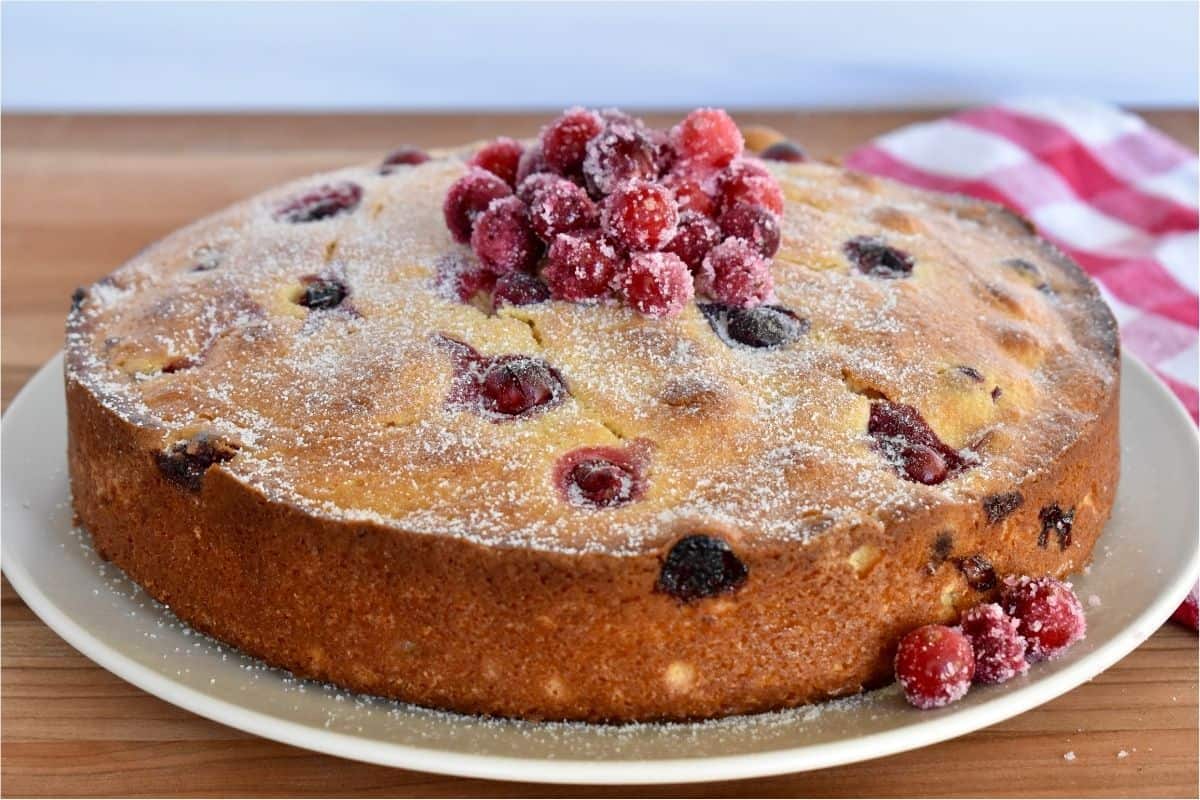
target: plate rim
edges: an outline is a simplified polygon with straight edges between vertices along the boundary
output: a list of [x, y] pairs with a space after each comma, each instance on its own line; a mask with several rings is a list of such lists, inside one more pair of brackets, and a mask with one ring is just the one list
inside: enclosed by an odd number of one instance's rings
[[[134, 661], [98, 639], [53, 604], [0, 535], [0, 567], [19, 596], [42, 622], [88, 659], [149, 694], [205, 718], [260, 737], [308, 750], [373, 764], [452, 776], [549, 784], [644, 785], [706, 782], [761, 777], [820, 769], [893, 755], [945, 741], [1016, 716], [1062, 695], [1103, 672], [1142, 643], [1168, 619], [1190, 589], [1200, 564], [1200, 553], [1194, 547], [1185, 564], [1146, 610], [1081, 660], [1029, 684], [1007, 690], [971, 708], [923, 712], [928, 717], [910, 725], [845, 740], [753, 753], [680, 758], [623, 760], [535, 758], [464, 753], [385, 742], [335, 731], [322, 730], [207, 695]], [[1138, 358], [1122, 353], [1123, 384], [1130, 371], [1158, 397], [1167, 399], [1172, 412], [1169, 424], [1190, 431], [1186, 446], [1200, 451], [1197, 428], [1177, 397]], [[0, 439], [14, 416], [20, 416], [52, 371], [62, 372], [61, 350], [26, 382], [3, 415]]]

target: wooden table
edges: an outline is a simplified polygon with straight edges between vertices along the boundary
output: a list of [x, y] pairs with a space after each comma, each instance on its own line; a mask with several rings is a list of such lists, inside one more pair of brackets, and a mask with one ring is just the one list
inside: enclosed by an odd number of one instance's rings
[[[1195, 796], [1197, 792], [1197, 637], [1170, 624], [1116, 666], [1065, 696], [1009, 721], [947, 743], [863, 764], [751, 781], [657, 788], [549, 787], [456, 779], [359, 764], [259, 739], [190, 714], [144, 693], [96, 666], [68, 646], [35, 617], [5, 581], [2, 586], [2, 791], [11, 796], [120, 795], [526, 796], [603, 795], [1045, 796]], [[436, 145], [504, 134], [531, 135], [546, 115], [330, 116], [8, 116], [3, 118], [3, 400], [6, 404], [38, 367], [61, 347], [63, 319], [73, 287], [101, 277], [146, 244], [192, 219], [287, 178], [377, 157], [396, 144]], [[822, 156], [835, 155], [901, 124], [936, 116], [937, 112], [741, 113], [741, 121], [775, 125]], [[1193, 150], [1198, 145], [1195, 109], [1145, 114], [1149, 120]], [[650, 115], [660, 125], [670, 118]]]

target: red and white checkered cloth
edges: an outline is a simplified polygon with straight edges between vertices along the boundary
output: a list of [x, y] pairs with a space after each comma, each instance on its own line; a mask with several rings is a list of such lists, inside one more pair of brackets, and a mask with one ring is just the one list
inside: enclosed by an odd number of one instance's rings
[[1133, 115], [1088, 100], [1030, 99], [970, 110], [934, 122], [909, 126], [884, 136], [850, 154], [847, 166], [925, 188], [962, 193], [1002, 203], [1033, 220], [1041, 234], [1076, 260], [1098, 282], [1120, 325], [1123, 348], [1149, 365], [1182, 401], [1195, 420], [1198, 413], [1198, 261], [1200, 249], [1199, 180], [1196, 156]]

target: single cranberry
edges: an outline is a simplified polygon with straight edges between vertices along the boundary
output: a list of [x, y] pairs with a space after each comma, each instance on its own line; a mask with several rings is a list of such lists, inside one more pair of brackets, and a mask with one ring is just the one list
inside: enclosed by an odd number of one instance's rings
[[867, 432], [875, 438], [879, 449], [900, 474], [911, 480], [929, 485], [940, 483], [952, 474], [975, 463], [943, 442], [914, 407], [885, 400], [874, 400], [871, 405]]
[[1075, 514], [1074, 507], [1066, 511], [1056, 504], [1052, 504], [1043, 508], [1039, 512], [1039, 520], [1041, 527], [1037, 541], [1038, 547], [1047, 548], [1050, 534], [1054, 533], [1060, 550], [1065, 550], [1072, 543], [1072, 530]]
[[516, 192], [517, 197], [530, 206], [542, 190], [556, 183], [565, 179], [555, 174], [548, 172], [536, 172], [525, 177], [518, 185]]
[[1200, 616], [1200, 610], [1198, 610], [1198, 593], [1200, 593], [1200, 586], [1194, 586], [1183, 602], [1172, 615], [1171, 619], [1194, 630], [1198, 630], [1198, 616]]
[[448, 190], [443, 205], [443, 212], [446, 225], [455, 241], [463, 244], [470, 242], [473, 229], [476, 219], [487, 210], [492, 201], [512, 195], [512, 189], [502, 179], [482, 169], [474, 168], [453, 183]]
[[204, 475], [212, 465], [231, 460], [237, 453], [237, 446], [214, 437], [207, 433], [201, 433], [189, 439], [177, 442], [167, 450], [155, 454], [155, 461], [158, 468], [167, 479], [192, 492], [199, 492], [202, 488]]
[[923, 444], [910, 444], [902, 449], [900, 455], [901, 465], [905, 475], [912, 481], [928, 485], [935, 485], [945, 480], [948, 474], [948, 468], [945, 460], [939, 452], [933, 448]]
[[509, 196], [493, 201], [486, 211], [476, 219], [471, 238], [471, 248], [484, 267], [497, 274], [518, 270], [528, 270], [534, 266], [541, 254], [542, 248], [532, 228], [527, 207], [517, 197]]
[[1018, 619], [1018, 630], [1028, 643], [1028, 657], [1031, 662], [1056, 658], [1086, 635], [1086, 621], [1082, 606], [1069, 585], [1050, 577], [1032, 578], [1025, 576], [1020, 578], [1008, 577], [1001, 584], [1001, 603], [1006, 613]]
[[908, 254], [886, 244], [883, 240], [876, 237], [862, 236], [849, 240], [844, 246], [844, 251], [851, 262], [863, 273], [873, 277], [891, 279], [906, 277], [912, 273], [915, 261]]
[[479, 393], [487, 410], [497, 414], [512, 416], [523, 414], [556, 401], [564, 392], [561, 380], [555, 372], [542, 361], [529, 357], [513, 356], [493, 359], [483, 371], [479, 384]]
[[502, 179], [510, 186], [515, 186], [520, 158], [523, 154], [524, 148], [520, 142], [507, 137], [500, 137], [484, 146], [472, 157], [469, 164], [487, 171]]
[[984, 498], [982, 503], [989, 523], [995, 524], [1007, 518], [1023, 504], [1024, 498], [1020, 490], [1010, 492], [993, 494]]
[[723, 338], [755, 349], [773, 349], [787, 345], [806, 333], [809, 328], [809, 322], [788, 309], [778, 305], [762, 305], [752, 308], [745, 308], [715, 304], [704, 304], [701, 309], [714, 331]]
[[800, 163], [808, 160], [806, 153], [800, 146], [788, 140], [783, 140], [766, 147], [759, 155], [761, 159], [789, 163]]
[[721, 242], [723, 237], [719, 228], [713, 220], [694, 211], [684, 211], [680, 214], [676, 234], [663, 249], [678, 256], [694, 271], [699, 269], [705, 257], [711, 249]]
[[971, 644], [975, 663], [975, 680], [982, 683], [999, 684], [1025, 673], [1029, 667], [1026, 657], [1027, 643], [1018, 631], [1018, 622], [1004, 612], [999, 604], [988, 603], [973, 607], [964, 614], [960, 623], [961, 630]]
[[741, 155], [744, 147], [743, 137], [735, 122], [724, 110], [711, 108], [699, 108], [690, 113], [671, 131], [671, 140], [678, 157], [686, 162], [724, 168]]
[[773, 280], [770, 270], [770, 262], [750, 243], [741, 239], [727, 239], [711, 250], [705, 258], [702, 267], [707, 276], [697, 280], [712, 298], [728, 305], [749, 308], [766, 302], [773, 294]]
[[783, 215], [784, 201], [782, 190], [774, 177], [767, 168], [755, 160], [743, 159], [732, 164], [717, 177], [717, 189], [720, 207], [725, 210], [740, 202], [762, 207], [778, 215]]
[[632, 251], [651, 251], [660, 249], [676, 235], [679, 215], [671, 191], [662, 185], [642, 180], [634, 180], [621, 185], [605, 200], [602, 209], [601, 222], [604, 232], [615, 241]]
[[716, 214], [716, 204], [711, 192], [705, 187], [705, 182], [700, 178], [688, 173], [671, 172], [663, 180], [663, 184], [672, 190], [678, 207], [681, 211], [692, 211], [710, 217]]
[[720, 219], [720, 227], [723, 234], [727, 237], [741, 238], [749, 242], [764, 256], [769, 258], [775, 255], [780, 245], [781, 233], [778, 219], [774, 214], [762, 207], [739, 202], [722, 212]]
[[363, 190], [357, 183], [342, 181], [317, 187], [286, 202], [275, 211], [274, 218], [278, 221], [292, 223], [306, 223], [325, 219], [352, 212], [357, 208], [362, 198]]
[[525, 149], [518, 162], [516, 180], [518, 185], [531, 175], [543, 172], [552, 173], [553, 171], [546, 162], [540, 141], [535, 141]]
[[658, 176], [658, 162], [654, 143], [642, 128], [614, 122], [598, 135], [587, 143], [583, 172], [589, 191], [596, 197], [613, 193], [621, 184], [632, 180], [655, 181]]
[[572, 505], [587, 508], [609, 508], [627, 504], [640, 498], [645, 490], [644, 465], [636, 447], [624, 450], [610, 447], [585, 447], [570, 452], [560, 458], [555, 469], [555, 481], [564, 499]]
[[974, 590], [980, 592], [986, 592], [995, 587], [997, 582], [997, 577], [993, 566], [989, 559], [981, 554], [976, 554], [971, 556], [955, 559], [955, 564], [964, 577], [968, 585]]
[[546, 243], [552, 242], [557, 235], [596, 227], [599, 215], [595, 204], [581, 187], [565, 179], [546, 184], [536, 191], [534, 198], [530, 204], [530, 218], [535, 232]]
[[588, 142], [603, 131], [603, 123], [599, 115], [593, 111], [579, 107], [575, 107], [565, 112], [541, 131], [540, 140], [544, 159], [551, 170], [563, 175], [571, 175], [579, 172], [584, 162]]
[[304, 279], [304, 285], [302, 293], [296, 302], [300, 305], [315, 310], [321, 310], [334, 308], [341, 304], [345, 297], [349, 294], [349, 290], [345, 283], [337, 279], [313, 277]]
[[486, 269], [473, 257], [460, 253], [449, 253], [440, 257], [436, 262], [435, 285], [442, 295], [454, 298], [464, 303], [470, 301], [478, 292], [490, 290], [496, 280], [496, 275]]
[[582, 233], [558, 235], [550, 246], [543, 275], [555, 299], [577, 302], [604, 298], [611, 294], [617, 276], [624, 266], [624, 260], [618, 249], [598, 231], [587, 231]]
[[493, 310], [506, 305], [515, 306], [522, 306], [540, 303], [550, 299], [549, 289], [543, 281], [537, 277], [528, 273], [516, 271], [501, 275], [496, 281], [492, 294]]
[[430, 156], [421, 149], [410, 146], [403, 146], [389, 153], [384, 159], [380, 167], [380, 175], [390, 175], [402, 166], [414, 166], [430, 161]]
[[975, 672], [975, 663], [971, 644], [960, 631], [941, 625], [926, 625], [905, 635], [899, 645], [895, 660], [895, 674], [909, 704], [921, 709], [930, 709], [943, 706], [962, 698], [968, 691]]
[[637, 253], [631, 257], [628, 265], [621, 277], [622, 292], [628, 304], [641, 313], [652, 317], [670, 317], [678, 315], [693, 297], [694, 289], [691, 274], [686, 264], [677, 256], [672, 253]]
[[656, 589], [685, 603], [734, 591], [746, 581], [749, 570], [723, 539], [706, 535], [696, 534], [684, 537], [675, 543], [667, 554], [661, 567]]
[[677, 163], [677, 154], [667, 132], [656, 129], [647, 129], [647, 134], [655, 151], [655, 161], [659, 175], [667, 175]]

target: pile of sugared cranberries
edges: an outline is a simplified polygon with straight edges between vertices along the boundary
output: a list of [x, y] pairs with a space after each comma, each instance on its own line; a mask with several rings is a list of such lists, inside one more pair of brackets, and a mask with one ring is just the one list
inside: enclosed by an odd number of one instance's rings
[[1025, 673], [1032, 662], [1056, 658], [1086, 634], [1086, 623], [1082, 606], [1069, 584], [1052, 578], [1008, 577], [1001, 583], [999, 603], [983, 603], [965, 611], [957, 627], [927, 625], [910, 632], [900, 641], [895, 661], [895, 673], [907, 700], [918, 709], [938, 708], [959, 699], [966, 694], [972, 682], [998, 684]]
[[[697, 108], [670, 131], [651, 130], [643, 122], [617, 110], [598, 111], [576, 107], [543, 128], [537, 141], [528, 147], [505, 137], [486, 145], [470, 160], [469, 171], [449, 188], [443, 206], [446, 225], [456, 241], [470, 245], [479, 262], [477, 269], [491, 278], [472, 282], [504, 288], [494, 305], [542, 302], [546, 297], [573, 302], [622, 301], [649, 317], [677, 316], [697, 293], [732, 307], [751, 308], [774, 299], [770, 260], [780, 247], [783, 192], [763, 163], [743, 156], [743, 135], [723, 109]], [[528, 278], [506, 279], [511, 273], [524, 273]]]

